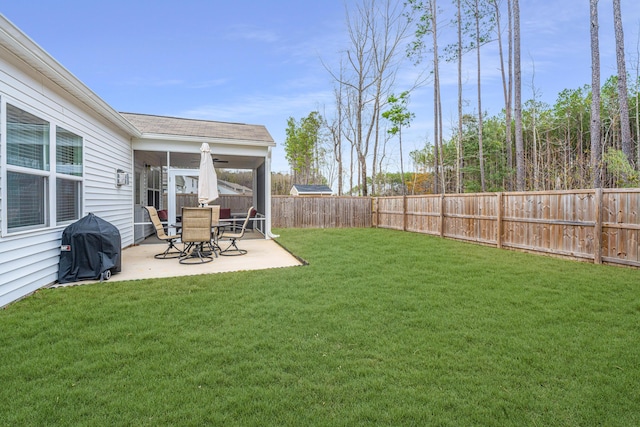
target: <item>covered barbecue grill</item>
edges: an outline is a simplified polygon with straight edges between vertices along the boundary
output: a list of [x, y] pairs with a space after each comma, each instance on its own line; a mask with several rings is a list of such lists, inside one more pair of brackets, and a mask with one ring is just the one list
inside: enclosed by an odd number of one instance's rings
[[91, 213], [67, 227], [63, 232], [59, 265], [58, 280], [61, 284], [83, 280], [106, 280], [110, 278], [112, 273], [121, 272], [121, 239], [119, 231], [115, 226]]

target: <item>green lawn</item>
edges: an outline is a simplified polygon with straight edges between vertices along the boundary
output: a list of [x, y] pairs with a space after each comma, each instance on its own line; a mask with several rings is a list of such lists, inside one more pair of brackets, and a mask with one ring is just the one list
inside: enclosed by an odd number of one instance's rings
[[443, 426], [640, 426], [640, 270], [593, 265], [466, 244], [423, 235], [375, 229], [279, 230], [281, 244], [308, 261], [309, 266], [171, 279], [105, 283], [43, 290], [0, 311], [0, 425], [145, 426], [169, 425], [280, 426], [334, 425]]

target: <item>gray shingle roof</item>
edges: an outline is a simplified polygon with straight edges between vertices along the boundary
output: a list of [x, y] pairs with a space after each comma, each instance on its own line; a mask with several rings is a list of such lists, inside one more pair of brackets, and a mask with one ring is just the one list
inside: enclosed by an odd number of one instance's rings
[[229, 139], [263, 142], [273, 146], [274, 141], [264, 125], [251, 125], [239, 123], [233, 123], [160, 116], [121, 112], [120, 114], [138, 129], [142, 133], [160, 134], [197, 137]]
[[293, 186], [299, 193], [304, 194], [310, 194], [327, 193], [331, 194], [332, 190], [329, 186], [325, 185], [308, 185], [294, 184]]

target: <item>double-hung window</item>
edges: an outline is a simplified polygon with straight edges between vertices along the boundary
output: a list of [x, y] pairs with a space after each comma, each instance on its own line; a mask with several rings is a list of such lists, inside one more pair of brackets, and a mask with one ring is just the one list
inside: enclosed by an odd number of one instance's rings
[[80, 218], [81, 208], [82, 180], [82, 138], [60, 127], [56, 127], [56, 218], [58, 223], [62, 223]]
[[81, 202], [83, 171], [83, 142], [81, 137], [59, 126], [10, 104], [6, 104], [6, 136], [7, 232], [14, 232], [42, 228], [68, 223], [79, 218], [81, 214]]

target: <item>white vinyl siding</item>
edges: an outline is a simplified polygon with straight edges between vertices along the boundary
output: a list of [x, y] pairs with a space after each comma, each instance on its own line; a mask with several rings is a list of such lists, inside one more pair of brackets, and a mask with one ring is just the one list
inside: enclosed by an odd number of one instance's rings
[[[0, 236], [0, 307], [43, 287], [54, 283], [57, 279], [61, 236], [66, 224], [74, 221], [51, 222], [37, 229], [8, 233], [7, 216], [7, 175], [6, 104], [13, 105], [51, 124], [55, 133], [58, 128], [82, 138], [82, 176], [77, 176], [77, 153], [61, 153], [67, 166], [59, 170], [48, 171], [47, 179], [70, 181], [61, 185], [69, 198], [73, 197], [74, 185], [82, 185], [76, 206], [68, 199], [62, 212], [54, 209], [54, 215], [70, 216], [69, 210], [79, 209], [80, 218], [91, 212], [116, 226], [120, 231], [123, 248], [133, 244], [133, 185], [115, 186], [115, 177], [117, 168], [132, 174], [133, 156], [129, 134], [111, 124], [37, 72], [27, 67], [10, 53], [0, 48], [0, 227], [3, 231]], [[13, 166], [13, 172], [23, 171], [21, 166]], [[58, 197], [54, 192], [48, 196], [52, 199]], [[47, 187], [56, 189], [55, 184]]]

